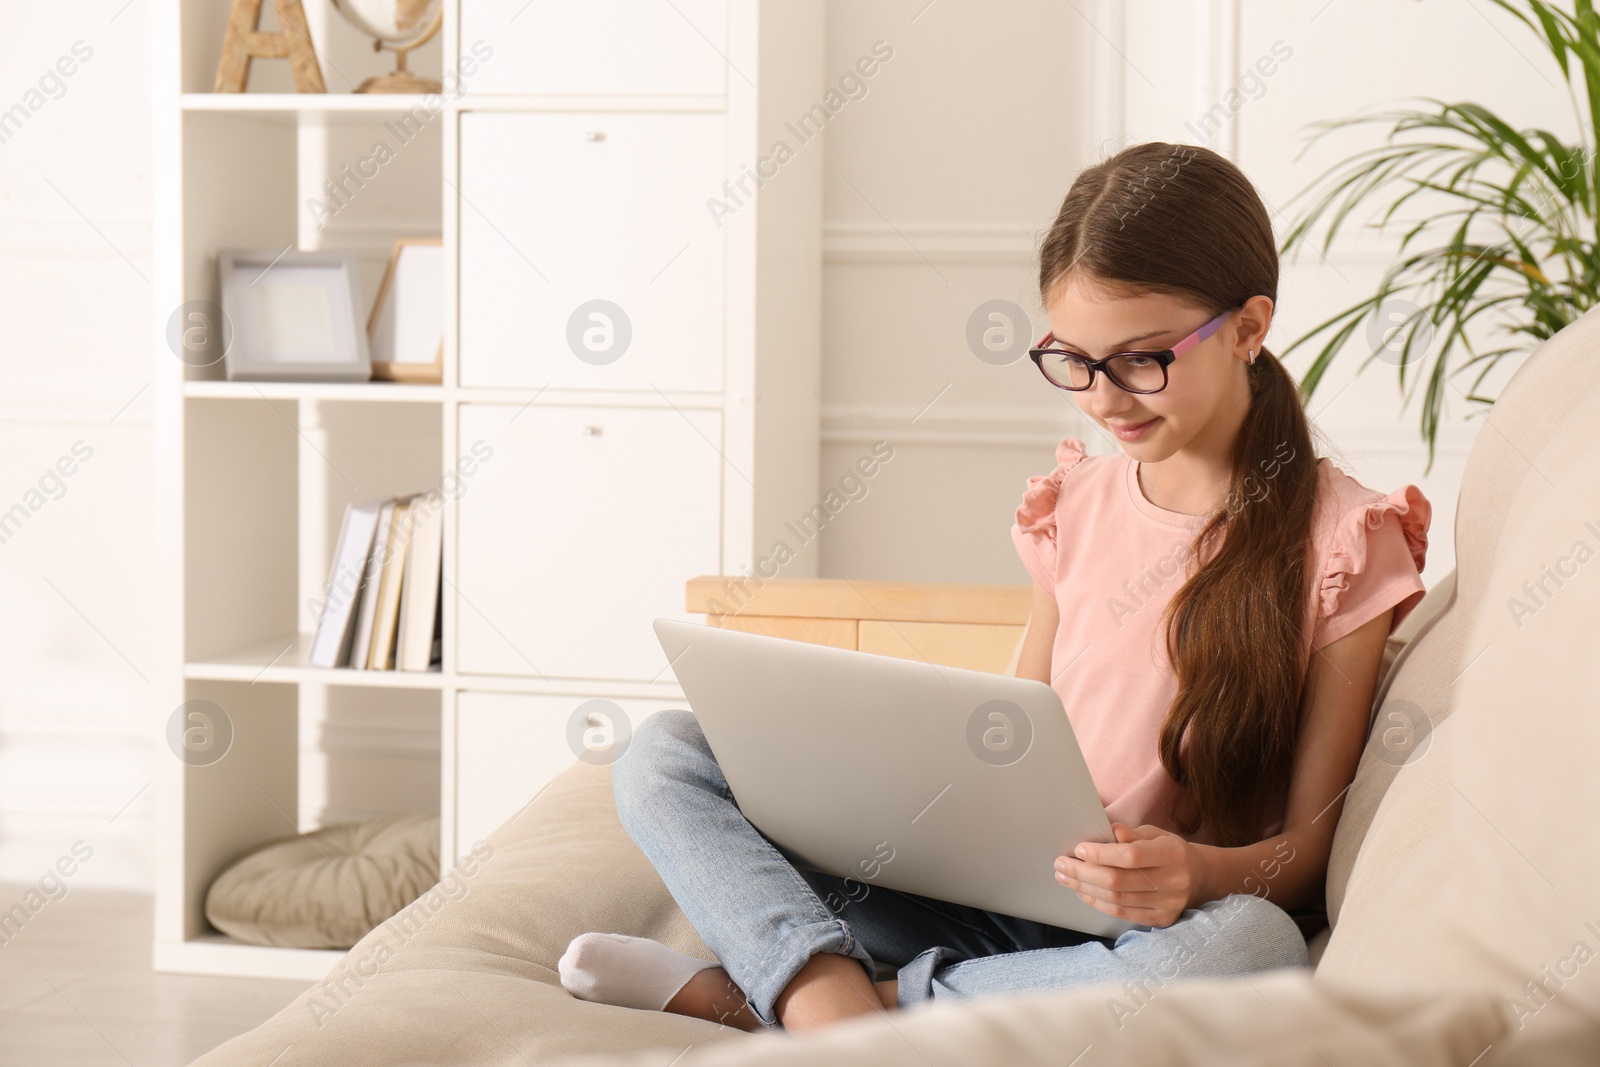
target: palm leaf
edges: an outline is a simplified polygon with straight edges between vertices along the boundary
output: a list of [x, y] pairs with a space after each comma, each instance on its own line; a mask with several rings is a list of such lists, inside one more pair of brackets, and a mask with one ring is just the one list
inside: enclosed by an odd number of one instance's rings
[[[1595, 146], [1600, 143], [1600, 19], [1591, 0], [1576, 0], [1570, 13], [1542, 0], [1492, 0], [1532, 35], [1559, 69], [1576, 114], [1580, 140], [1573, 145], [1545, 128], [1518, 129], [1485, 104], [1409, 96], [1417, 104], [1308, 123], [1310, 134], [1295, 160], [1333, 132], [1375, 126], [1383, 130], [1379, 145], [1347, 153], [1287, 203], [1308, 200], [1280, 245], [1280, 255], [1291, 255], [1307, 244], [1325, 256], [1363, 207], [1378, 216], [1365, 225], [1384, 233], [1412, 203], [1435, 205], [1423, 218], [1407, 221], [1395, 256], [1371, 296], [1346, 307], [1291, 343], [1282, 356], [1321, 339], [1320, 348], [1298, 383], [1301, 396], [1308, 405], [1331, 365], [1366, 322], [1370, 339], [1381, 317], [1404, 312], [1404, 341], [1394, 362], [1405, 403], [1421, 389], [1420, 427], [1432, 469], [1438, 429], [1453, 393], [1470, 405], [1492, 405], [1478, 388], [1502, 359], [1524, 355], [1600, 302], [1600, 185]], [[1356, 370], [1394, 352], [1387, 331]], [[1507, 343], [1475, 351], [1475, 340], [1489, 330], [1502, 333]], [[1475, 366], [1476, 377], [1465, 391], [1452, 379]]]

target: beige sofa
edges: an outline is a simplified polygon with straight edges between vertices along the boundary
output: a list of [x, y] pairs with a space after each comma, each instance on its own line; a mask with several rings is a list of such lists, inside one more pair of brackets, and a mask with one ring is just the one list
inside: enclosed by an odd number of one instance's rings
[[[560, 1064], [702, 1067], [739, 1064], [1046, 1065], [1113, 1063], [1549, 1065], [1600, 1063], [1600, 856], [1594, 823], [1600, 799], [1600, 419], [1600, 309], [1540, 346], [1516, 373], [1483, 423], [1468, 461], [1455, 526], [1456, 570], [1431, 591], [1391, 642], [1392, 660], [1379, 688], [1371, 737], [1343, 809], [1326, 884], [1331, 929], [1313, 939], [1313, 967], [1231, 979], [1153, 980], [1130, 1018], [1109, 1009], [1129, 991], [1091, 986], [1050, 994], [940, 1004], [857, 1019], [817, 1033], [752, 1035], [697, 1020], [576, 1001], [561, 988], [553, 967], [572, 935], [591, 929], [651, 936], [702, 958], [712, 957], [614, 817], [608, 769], [577, 762], [486, 841], [493, 854], [458, 882], [466, 887], [402, 943], [384, 926], [359, 943], [333, 973], [264, 1024], [200, 1058], [199, 1065]], [[1396, 749], [1409, 716], [1421, 713], [1423, 735]], [[848, 620], [813, 620], [838, 635]]]

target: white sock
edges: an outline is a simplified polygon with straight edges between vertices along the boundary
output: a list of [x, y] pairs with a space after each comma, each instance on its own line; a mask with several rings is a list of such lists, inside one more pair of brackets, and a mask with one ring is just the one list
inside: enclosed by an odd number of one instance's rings
[[612, 933], [588, 932], [574, 938], [557, 964], [562, 986], [577, 998], [646, 1010], [662, 1010], [695, 973], [719, 964], [689, 956], [655, 940]]

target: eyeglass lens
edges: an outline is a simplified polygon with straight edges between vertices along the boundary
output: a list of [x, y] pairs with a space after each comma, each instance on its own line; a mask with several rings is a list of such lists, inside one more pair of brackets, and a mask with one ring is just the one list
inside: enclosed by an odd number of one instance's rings
[[[1165, 370], [1157, 359], [1147, 355], [1129, 354], [1112, 357], [1107, 366], [1115, 382], [1126, 388], [1139, 391], [1161, 390], [1165, 383]], [[1070, 389], [1086, 389], [1090, 382], [1090, 370], [1084, 358], [1066, 353], [1047, 352], [1040, 360], [1041, 367], [1052, 382]]]

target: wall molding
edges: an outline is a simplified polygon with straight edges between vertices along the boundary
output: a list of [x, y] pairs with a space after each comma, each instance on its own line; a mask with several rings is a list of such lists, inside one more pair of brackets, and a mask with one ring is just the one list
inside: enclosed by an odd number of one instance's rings
[[24, 886], [34, 884], [74, 840], [82, 839], [93, 847], [93, 855], [68, 882], [73, 887], [128, 890], [149, 893], [150, 839], [153, 805], [140, 812], [141, 803], [122, 813], [113, 824], [107, 820], [111, 812], [92, 811], [81, 814], [55, 809], [48, 811], [0, 811], [0, 860], [4, 865], [7, 881], [15, 884], [18, 893]]
[[[996, 264], [1032, 267], [1036, 262], [1046, 226], [1032, 227], [1023, 224], [909, 225], [895, 227], [880, 223], [825, 223], [823, 230], [823, 260], [829, 264], [872, 264], [926, 266], [927, 262], [954, 264]], [[1336, 269], [1340, 266], [1387, 268], [1398, 259], [1392, 242], [1385, 244], [1352, 232], [1340, 234], [1338, 246], [1325, 257], [1309, 246], [1284, 261], [1283, 268]], [[376, 240], [368, 247], [357, 234], [337, 244], [338, 249], [362, 252], [379, 250]]]
[[92, 227], [76, 214], [0, 216], [0, 257], [107, 258], [120, 261], [123, 255], [141, 265], [148, 271], [153, 252], [153, 224], [149, 218], [91, 219]]
[[1041, 446], [1051, 449], [1064, 436], [1078, 436], [1081, 421], [1057, 409], [1014, 407], [921, 408], [913, 405], [850, 405], [834, 404], [821, 407], [820, 436], [823, 445], [850, 443], [868, 444], [883, 439], [894, 445], [905, 443], [1015, 448]]
[[1087, 156], [1096, 161], [1122, 146], [1126, 133], [1126, 95], [1124, 78], [1126, 35], [1126, 4], [1117, 0], [1093, 0], [1090, 19], [1097, 32], [1089, 36], [1090, 50], [1087, 72], [1089, 84], [1085, 87], [1090, 135], [1094, 139]]
[[383, 757], [413, 759], [425, 757], [437, 758], [441, 749], [441, 738], [438, 726], [423, 727], [377, 722], [355, 724], [321, 720], [314, 723], [302, 723], [301, 754], [308, 755]]
[[114, 386], [102, 384], [72, 386], [35, 384], [9, 385], [0, 394], [0, 424], [55, 424], [97, 426], [151, 426], [153, 422], [153, 398], [151, 389], [135, 382]]
[[[128, 799], [107, 798], [102, 802], [95, 802], [88, 793], [66, 794], [55, 792], [19, 790], [5, 793], [0, 799], [0, 824], [12, 819], [23, 818], [38, 820], [89, 820], [119, 826], [126, 820], [145, 821], [152, 817], [154, 805], [140, 804], [149, 794], [148, 789], [129, 806]], [[114, 816], [116, 823], [110, 821]]]
[[[1323, 432], [1345, 451], [1365, 456], [1426, 455], [1426, 445], [1417, 426], [1410, 422], [1387, 427], [1322, 425]], [[1440, 426], [1435, 443], [1435, 456], [1467, 456], [1477, 435], [1480, 422], [1470, 427]]]
[[1044, 228], [1021, 224], [988, 223], [955, 225], [911, 224], [896, 227], [882, 223], [823, 223], [823, 260], [828, 263], [956, 263], [1031, 264], [1036, 260], [1038, 243], [1043, 238]]
[[[358, 822], [400, 813], [392, 810], [324, 807], [313, 811], [302, 812], [302, 824], [320, 829], [337, 823]], [[427, 813], [436, 813], [436, 809]]]
[[149, 726], [140, 719], [118, 712], [108, 712], [103, 715], [65, 710], [60, 712], [15, 714], [0, 720], [0, 739], [12, 737], [92, 737], [99, 741], [138, 744], [141, 748], [154, 742]]
[[[1092, 455], [1114, 451], [1115, 443], [1085, 421], [1044, 408], [1010, 407], [989, 408], [969, 407], [926, 412], [919, 417], [915, 406], [823, 404], [821, 411], [821, 440], [824, 445], [867, 444], [884, 439], [894, 445], [911, 444], [970, 447], [1035, 448], [1051, 453], [1062, 437], [1082, 438]], [[1321, 424], [1322, 430], [1346, 451], [1371, 456], [1412, 455], [1425, 448], [1416, 425], [1399, 422], [1392, 426]], [[1460, 426], [1441, 426], [1436, 441], [1436, 455], [1466, 455], [1475, 439], [1480, 423]]]
[[[1206, 79], [1192, 110], [1193, 115], [1205, 113], [1219, 100], [1238, 77], [1241, 69], [1241, 0], [1210, 0], [1207, 10], [1209, 33], [1195, 37], [1204, 50], [1199, 65]], [[1231, 112], [1220, 129], [1221, 143], [1218, 150], [1237, 164], [1240, 160], [1240, 126], [1238, 112]]]

